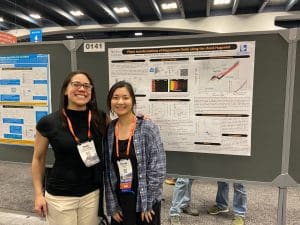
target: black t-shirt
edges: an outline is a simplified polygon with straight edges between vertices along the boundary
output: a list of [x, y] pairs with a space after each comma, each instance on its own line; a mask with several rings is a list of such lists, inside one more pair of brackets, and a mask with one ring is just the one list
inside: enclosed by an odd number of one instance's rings
[[[99, 165], [88, 167], [85, 166], [79, 154], [76, 143], [67, 126], [63, 128], [59, 113], [55, 112], [42, 118], [38, 123], [36, 127], [39, 132], [44, 136], [48, 138], [54, 152], [55, 157], [55, 161], [50, 173], [47, 178], [46, 191], [53, 195], [64, 196], [82, 196], [91, 192], [99, 188], [99, 180], [96, 176], [100, 176]], [[66, 110], [66, 113], [71, 121], [75, 133], [82, 143], [88, 139], [88, 111], [82, 111]], [[101, 134], [91, 127], [92, 134], [98, 154], [101, 153], [101, 142], [102, 138]], [[101, 115], [105, 114], [102, 111]]]

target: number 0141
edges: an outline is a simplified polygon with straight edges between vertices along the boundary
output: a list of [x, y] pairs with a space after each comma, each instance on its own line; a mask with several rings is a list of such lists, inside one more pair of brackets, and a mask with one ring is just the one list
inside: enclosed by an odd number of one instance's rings
[[96, 42], [94, 43], [84, 43], [84, 52], [104, 52], [105, 50], [105, 43], [103, 42]]

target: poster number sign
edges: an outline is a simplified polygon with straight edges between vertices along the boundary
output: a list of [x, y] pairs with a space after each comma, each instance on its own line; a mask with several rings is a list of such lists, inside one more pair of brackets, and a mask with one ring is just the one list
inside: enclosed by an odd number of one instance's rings
[[105, 50], [105, 43], [103, 42], [94, 42], [92, 43], [84, 43], [84, 52], [104, 52]]

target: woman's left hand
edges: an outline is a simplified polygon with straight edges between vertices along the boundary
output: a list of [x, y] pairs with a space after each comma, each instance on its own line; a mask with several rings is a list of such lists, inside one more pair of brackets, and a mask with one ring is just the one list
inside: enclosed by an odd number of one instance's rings
[[146, 220], [148, 224], [149, 223], [151, 222], [153, 217], [155, 214], [155, 213], [152, 209], [150, 210], [145, 212], [141, 212], [141, 219], [142, 221]]

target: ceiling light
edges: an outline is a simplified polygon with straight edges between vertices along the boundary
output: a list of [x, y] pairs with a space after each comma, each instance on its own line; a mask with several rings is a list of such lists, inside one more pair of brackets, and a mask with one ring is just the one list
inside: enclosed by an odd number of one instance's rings
[[73, 16], [80, 17], [78, 16], [83, 16], [84, 15], [80, 10], [72, 11], [74, 10], [70, 11], [70, 12]]
[[134, 35], [137, 36], [142, 36], [144, 34], [141, 32], [135, 32]]
[[0, 18], [0, 22], [4, 22], [4, 20], [1, 16]]
[[30, 18], [31, 17], [35, 19], [40, 19], [42, 17], [38, 14], [30, 14]]
[[286, 3], [286, 0], [270, 0], [269, 3], [271, 5], [278, 5]]
[[113, 10], [118, 14], [122, 14], [129, 13], [129, 9], [126, 7], [114, 7]]
[[75, 37], [72, 35], [66, 35], [66, 38], [69, 39], [73, 39]]
[[170, 2], [172, 3], [163, 3], [161, 4], [161, 8], [164, 10], [177, 9], [177, 4], [174, 2]]
[[286, 2], [286, 0], [270, 0], [270, 3], [282, 3]]
[[231, 3], [231, 0], [214, 0], [213, 5], [226, 5]]

